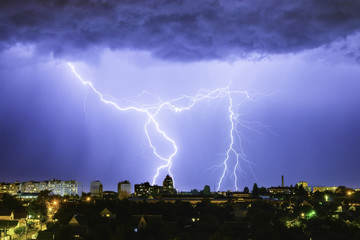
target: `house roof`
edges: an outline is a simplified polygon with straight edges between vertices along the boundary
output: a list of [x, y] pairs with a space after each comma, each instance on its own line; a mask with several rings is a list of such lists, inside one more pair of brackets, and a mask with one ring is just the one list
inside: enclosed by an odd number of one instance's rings
[[137, 226], [141, 223], [142, 226], [151, 226], [159, 224], [162, 222], [162, 215], [133, 215], [132, 218], [132, 225], [135, 227], [139, 227]]
[[114, 214], [107, 208], [104, 208], [100, 213], [100, 215], [110, 214]]
[[68, 224], [75, 225], [80, 225], [79, 221], [77, 220], [76, 215], [72, 217]]

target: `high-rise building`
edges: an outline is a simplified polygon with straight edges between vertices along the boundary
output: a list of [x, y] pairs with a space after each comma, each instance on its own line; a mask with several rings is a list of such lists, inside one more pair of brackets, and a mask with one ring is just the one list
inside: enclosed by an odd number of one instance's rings
[[17, 181], [13, 183], [0, 183], [0, 193], [8, 193], [14, 195], [18, 194], [18, 192], [25, 193], [39, 193], [40, 191], [49, 190], [54, 194], [63, 196], [68, 195], [74, 195], [78, 194], [79, 186], [79, 182], [72, 180], [65, 181], [52, 179], [51, 180], [38, 182], [34, 181], [23, 182], [21, 183]]
[[28, 193], [39, 193], [40, 191], [40, 182], [30, 181], [26, 182], [23, 182], [21, 185], [21, 192]]
[[150, 186], [149, 182], [144, 182], [146, 183], [136, 184], [134, 185], [135, 191], [135, 196], [141, 198], [146, 198], [150, 196], [151, 192], [151, 184]]
[[79, 194], [79, 184], [78, 182], [73, 180], [68, 180], [70, 181], [64, 181], [63, 184], [63, 195], [75, 195]]
[[125, 180], [126, 181], [120, 182], [118, 184], [118, 197], [121, 201], [121, 199], [129, 198], [131, 195], [131, 185], [129, 181]]
[[103, 186], [100, 181], [93, 181], [92, 183], [91, 181], [90, 193], [92, 197], [101, 198], [103, 197]]
[[176, 192], [175, 188], [174, 190], [173, 182], [172, 178], [168, 175], [167, 175], [164, 180], [163, 183], [163, 189], [164, 193], [171, 194], [175, 194]]
[[62, 195], [62, 196], [64, 195], [63, 188], [63, 181], [52, 179], [48, 182], [48, 190], [52, 191], [55, 195]]

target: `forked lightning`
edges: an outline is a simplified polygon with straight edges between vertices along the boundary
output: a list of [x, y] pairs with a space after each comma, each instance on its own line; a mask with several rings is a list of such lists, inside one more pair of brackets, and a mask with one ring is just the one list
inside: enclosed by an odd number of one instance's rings
[[[205, 100], [216, 100], [227, 99], [228, 106], [229, 132], [230, 139], [224, 160], [221, 164], [223, 168], [217, 187], [218, 192], [227, 174], [234, 177], [234, 186], [236, 190], [239, 190], [238, 185], [238, 174], [240, 171], [240, 161], [243, 160], [247, 162], [241, 143], [241, 138], [238, 129], [239, 125], [247, 127], [239, 118], [239, 116], [236, 112], [235, 106], [239, 104], [234, 105], [234, 96], [239, 95], [243, 97], [241, 101], [242, 102], [251, 98], [247, 91], [231, 91], [229, 86], [222, 88], [218, 88], [214, 90], [207, 90], [201, 89], [196, 95], [192, 96], [184, 95], [170, 100], [164, 101], [157, 97], [160, 103], [152, 104], [146, 104], [134, 103], [135, 106], [121, 106], [111, 97], [107, 97], [103, 94], [89, 81], [84, 80], [78, 73], [72, 63], [67, 63], [76, 77], [83, 85], [89, 87], [99, 98], [102, 102], [110, 105], [119, 111], [136, 111], [142, 113], [147, 116], [147, 120], [144, 124], [144, 131], [148, 141], [149, 145], [155, 156], [165, 162], [158, 167], [153, 178], [152, 184], [155, 184], [161, 170], [165, 168], [169, 174], [173, 179], [175, 187], [175, 180], [172, 174], [171, 169], [174, 158], [178, 152], [178, 148], [174, 139], [170, 138], [164, 130], [159, 125], [157, 117], [161, 111], [168, 110], [178, 113], [189, 110], [197, 104]], [[149, 129], [150, 125], [154, 127], [158, 134], [162, 136], [164, 140], [170, 143], [172, 147], [172, 150], [170, 154], [165, 156], [163, 154], [159, 153], [153, 142]], [[232, 158], [235, 163], [231, 172], [229, 169], [229, 162]]]

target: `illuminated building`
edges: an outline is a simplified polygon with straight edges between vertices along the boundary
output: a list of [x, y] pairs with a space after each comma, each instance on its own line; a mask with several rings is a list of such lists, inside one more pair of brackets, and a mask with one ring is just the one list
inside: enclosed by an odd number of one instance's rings
[[41, 191], [48, 190], [57, 195], [65, 196], [66, 195], [74, 195], [78, 194], [79, 186], [79, 182], [72, 180], [65, 181], [52, 179], [51, 180], [38, 182], [34, 181], [22, 182], [23, 183], [18, 182], [10, 183], [0, 183], [0, 193], [8, 193], [14, 195], [19, 195], [19, 192], [24, 193], [38, 193]]
[[101, 198], [103, 197], [103, 186], [100, 181], [93, 181], [92, 183], [91, 181], [90, 192], [90, 193], [92, 197]]
[[153, 197], [157, 197], [163, 193], [164, 192], [164, 188], [162, 186], [154, 185], [155, 186], [150, 186], [150, 195]]
[[119, 182], [118, 185], [118, 197], [119, 199], [123, 199], [127, 198], [131, 196], [131, 186], [130, 182], [126, 180], [127, 181]]
[[20, 190], [21, 185], [20, 182], [17, 181], [13, 183], [9, 183], [9, 189], [8, 193], [14, 195], [16, 195]]
[[9, 183], [0, 183], [0, 194], [4, 193], [8, 193], [9, 191]]
[[176, 189], [174, 189], [173, 184], [173, 179], [168, 175], [167, 175], [164, 180], [163, 183], [163, 192], [166, 193], [170, 194], [174, 194], [176, 193]]
[[40, 191], [40, 182], [30, 181], [26, 182], [23, 182], [21, 185], [21, 192], [30, 193], [39, 193]]
[[301, 181], [296, 184], [297, 187], [302, 186], [305, 191], [310, 192], [311, 192], [311, 188], [312, 187], [308, 186], [308, 183], [304, 181]]
[[134, 185], [135, 195], [137, 197], [142, 198], [146, 198], [150, 196], [151, 192], [151, 187], [149, 183], [150, 182], [144, 182], [146, 183], [136, 184]]
[[286, 187], [272, 187], [268, 189], [268, 192], [271, 194], [289, 194], [291, 193], [290, 188]]
[[104, 191], [103, 193], [103, 197], [101, 197], [105, 200], [109, 201], [113, 201], [117, 199], [118, 198], [118, 194], [116, 192], [112, 191]]
[[48, 183], [48, 189], [46, 189], [51, 191], [56, 195], [63, 195], [63, 190], [62, 181], [53, 179], [51, 179]]
[[313, 192], [318, 192], [316, 191], [321, 192], [329, 191], [334, 192], [337, 190], [337, 187], [313, 187]]
[[282, 174], [281, 179], [281, 187], [272, 187], [268, 188], [268, 192], [271, 194], [290, 194], [291, 192], [289, 187], [285, 187], [284, 184], [284, 177]]

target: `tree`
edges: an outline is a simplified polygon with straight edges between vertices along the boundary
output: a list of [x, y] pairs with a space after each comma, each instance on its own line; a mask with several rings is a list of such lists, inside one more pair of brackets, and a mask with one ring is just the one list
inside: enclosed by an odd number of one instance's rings
[[26, 227], [18, 227], [14, 229], [14, 233], [20, 236], [24, 234], [26, 230]]
[[22, 203], [15, 197], [7, 193], [3, 195], [0, 202], [0, 208], [5, 208], [3, 209], [12, 210], [23, 209]]
[[267, 189], [264, 187], [260, 187], [258, 191], [259, 193], [259, 195], [263, 195], [267, 193]]
[[40, 191], [37, 198], [37, 202], [42, 203], [44, 203], [49, 200], [51, 196], [50, 195], [51, 191], [49, 190], [43, 190], [41, 191]]
[[202, 192], [203, 195], [207, 195], [207, 196], [211, 194], [210, 187], [209, 185], [205, 185], [205, 186]]
[[344, 186], [340, 186], [336, 189], [335, 193], [341, 195], [345, 195], [349, 192], [347, 191], [353, 191], [353, 190]]
[[254, 183], [252, 191], [252, 195], [256, 197], [259, 195], [259, 189], [256, 183]]
[[46, 204], [41, 202], [32, 202], [27, 206], [26, 210], [29, 216], [30, 215], [34, 217], [32, 218], [37, 218], [43, 221], [44, 220], [46, 220], [47, 216], [47, 211]]
[[248, 194], [249, 192], [249, 188], [247, 187], [245, 187], [243, 191], [244, 193]]
[[195, 189], [193, 189], [190, 191], [192, 195], [198, 195], [199, 194], [199, 190]]
[[300, 185], [296, 185], [295, 189], [293, 190], [295, 190], [295, 194], [299, 197], [305, 198], [306, 196], [307, 198], [308, 193], [304, 188], [302, 184], [298, 184]]

